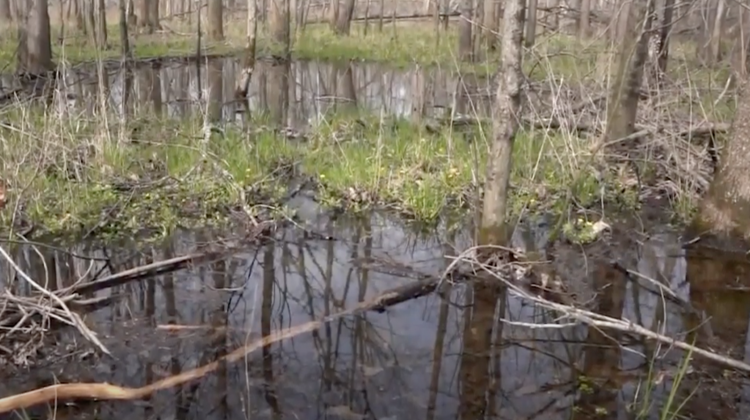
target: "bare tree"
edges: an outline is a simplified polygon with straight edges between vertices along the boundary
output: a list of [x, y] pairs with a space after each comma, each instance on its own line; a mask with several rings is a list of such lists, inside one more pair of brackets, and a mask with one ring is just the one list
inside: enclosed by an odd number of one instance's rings
[[119, 16], [119, 29], [121, 48], [121, 56], [123, 61], [127, 60], [130, 55], [130, 49], [128, 27], [128, 19], [127, 2], [130, 0], [118, 0]]
[[699, 215], [693, 223], [693, 229], [699, 233], [710, 231], [714, 233], [744, 239], [750, 239], [750, 220], [747, 216], [747, 212], [750, 206], [750, 82], [746, 77], [740, 85], [734, 119], [728, 141], [722, 153], [718, 170], [708, 190], [699, 207]]
[[484, 0], [483, 31], [484, 43], [490, 50], [494, 50], [497, 44], [497, 37], [499, 18], [498, 20], [497, 11], [495, 5], [496, 0]]
[[[256, 54], [257, 24], [257, 18], [258, 14], [257, 5], [257, 0], [247, 0], [247, 11], [246, 42], [245, 51], [242, 68], [236, 82], [235, 93], [235, 97], [246, 100], [248, 93], [254, 67]], [[246, 104], [245, 100], [242, 104]]]
[[461, 60], [466, 61], [471, 61], [473, 57], [472, 39], [473, 1], [471, 0], [461, 0], [461, 19], [459, 23], [458, 54]]
[[654, 2], [650, 0], [636, 0], [629, 5], [626, 13], [620, 13], [618, 26], [624, 31], [620, 45], [617, 73], [608, 98], [607, 125], [602, 144], [612, 143], [633, 133], [645, 64], [647, 59], [648, 51], [649, 32], [651, 28], [654, 13]]
[[339, 9], [337, 14], [336, 23], [334, 27], [334, 32], [340, 35], [348, 35], [350, 32], [351, 22], [354, 12], [355, 0], [344, 0], [343, 9]]
[[290, 13], [288, 0], [271, 0], [270, 31], [272, 35], [272, 39], [276, 42], [283, 45], [287, 53], [289, 52], [290, 42]]
[[107, 30], [106, 11], [105, 0], [96, 0], [97, 11], [97, 15], [96, 36], [97, 46], [101, 49], [106, 49], [107, 47], [108, 37]]
[[10, 4], [10, 0], [0, 0], [0, 22], [5, 23], [13, 22], [12, 21], [12, 17]]
[[98, 45], [97, 36], [96, 20], [95, 9], [95, 2], [98, 0], [84, 0], [84, 5], [85, 11], [84, 16], [86, 24], [86, 28], [87, 32], [90, 36], [90, 40], [93, 45]]
[[149, 12], [149, 32], [152, 33], [157, 30], [161, 30], [160, 19], [160, 6], [159, 8], [160, 0], [148, 0]]
[[661, 25], [659, 29], [659, 49], [657, 54], [658, 66], [659, 75], [665, 74], [668, 66], [669, 45], [670, 35], [673, 25], [675, 2], [675, 0], [665, 0]]
[[580, 0], [580, 14], [578, 20], [578, 37], [583, 40], [589, 36], [590, 28], [590, 20], [591, 4], [591, 0]]
[[508, 0], [505, 5], [503, 20], [503, 30], [501, 50], [501, 62], [498, 74], [499, 81], [492, 114], [492, 129], [493, 141], [488, 159], [485, 183], [480, 235], [478, 239], [480, 244], [491, 244], [502, 245], [506, 243], [507, 237], [505, 226], [513, 144], [519, 125], [522, 73], [522, 51], [521, 47], [523, 31], [525, 0]]
[[712, 23], [709, 41], [709, 47], [708, 51], [710, 56], [706, 57], [709, 64], [713, 64], [718, 63], [721, 59], [721, 44], [723, 20], [725, 12], [725, 0], [718, 0], [714, 2], [714, 9], [712, 9]]
[[150, 19], [149, 16], [150, 9], [148, 4], [150, 0], [137, 0], [137, 26], [141, 28], [148, 28]]
[[43, 74], [54, 69], [54, 65], [52, 61], [52, 54], [50, 34], [50, 24], [47, 0], [35, 0], [29, 1], [28, 8], [28, 13], [25, 17], [26, 24], [22, 24], [18, 25], [19, 35], [19, 45], [17, 55], [17, 59], [18, 71], [23, 73], [38, 74]]
[[525, 46], [529, 48], [533, 46], [535, 42], [537, 22], [537, 18], [538, 0], [528, 0], [527, 18], [525, 23], [526, 27]]
[[137, 16], [135, 13], [135, 7], [134, 0], [125, 0], [127, 1], [126, 8], [126, 13], [127, 21], [126, 19], [127, 24], [129, 27], [133, 27], [137, 26]]
[[223, 7], [222, 0], [208, 0], [208, 38], [213, 41], [220, 41], [224, 40], [223, 25]]
[[[329, 21], [332, 29], [335, 30], [338, 21], [338, 17], [340, 5], [340, 0], [331, 0], [329, 6]], [[381, 14], [385, 11], [381, 8]]]

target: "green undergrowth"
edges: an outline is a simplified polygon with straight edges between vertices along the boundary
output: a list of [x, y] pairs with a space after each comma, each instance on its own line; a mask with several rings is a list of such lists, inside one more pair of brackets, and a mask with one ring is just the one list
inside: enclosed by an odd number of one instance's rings
[[[250, 133], [233, 126], [204, 144], [202, 122], [143, 118], [134, 120], [121, 130], [116, 120], [109, 120], [107, 131], [100, 119], [63, 118], [33, 113], [26, 108], [3, 115], [18, 128], [3, 132], [0, 178], [8, 182], [10, 203], [1, 213], [3, 226], [10, 227], [14, 207], [20, 210], [15, 220], [54, 233], [109, 235], [130, 235], [145, 228], [164, 234], [178, 226], [201, 226], [231, 222], [235, 216], [267, 214], [269, 208], [284, 210], [284, 201], [296, 177], [311, 177], [320, 202], [327, 207], [355, 211], [385, 207], [415, 221], [430, 223], [450, 214], [460, 216], [472, 208], [483, 180], [489, 144], [480, 126], [460, 134], [448, 126], [437, 132], [405, 120], [383, 120], [353, 111], [328, 116], [311, 128], [305, 139], [290, 139], [264, 128], [265, 117], [257, 117]], [[623, 206], [635, 206], [635, 192], [617, 192], [618, 188], [601, 188], [602, 183], [619, 182], [606, 176], [600, 182], [586, 167], [588, 159], [571, 151], [586, 151], [587, 140], [524, 131], [517, 137], [513, 160], [512, 207], [515, 215], [522, 210], [558, 212], [568, 208], [567, 189], [577, 181], [575, 206], [593, 206], [603, 198]]]

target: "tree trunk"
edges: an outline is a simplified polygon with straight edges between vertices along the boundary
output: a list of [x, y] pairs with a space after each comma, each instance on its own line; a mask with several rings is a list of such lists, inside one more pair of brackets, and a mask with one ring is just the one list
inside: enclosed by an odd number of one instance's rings
[[10, 0], [0, 0], [0, 23], [8, 23], [12, 22], [12, 17], [10, 4]]
[[498, 30], [498, 16], [496, 15], [495, 0], [484, 0], [483, 14], [483, 33], [484, 41], [483, 41], [489, 50], [494, 51], [496, 47], [498, 38], [497, 34]]
[[331, 0], [329, 12], [329, 21], [332, 29], [335, 30], [336, 24], [337, 24], [340, 5], [340, 0]]
[[350, 33], [351, 21], [354, 12], [355, 0], [345, 0], [343, 8], [339, 10], [334, 30], [336, 34], [343, 35], [347, 35]]
[[223, 60], [219, 59], [212, 59], [207, 64], [207, 70], [208, 93], [207, 116], [209, 121], [213, 123], [221, 122], [223, 110]]
[[95, 5], [96, 0], [84, 0], [85, 14], [86, 25], [87, 31], [90, 36], [90, 40], [93, 45], [98, 46], [96, 22]]
[[750, 239], [750, 186], [750, 81], [744, 78], [739, 89], [735, 114], [729, 139], [722, 153], [720, 164], [717, 172], [708, 190], [699, 207], [699, 215], [694, 223], [694, 229], [698, 232], [711, 231], [718, 234], [746, 239]]
[[135, 7], [134, 0], [127, 0], [126, 9], [126, 22], [129, 28], [133, 28], [137, 26], [137, 17], [135, 13]]
[[531, 48], [534, 45], [535, 41], [537, 22], [537, 12], [538, 0], [528, 0], [527, 19], [525, 23], [526, 27], [525, 45], [527, 48]]
[[137, 26], [141, 28], [148, 28], [150, 19], [149, 14], [150, 11], [149, 6], [149, 0], [137, 0]]
[[108, 48], [107, 44], [108, 40], [107, 28], [106, 15], [106, 11], [105, 0], [97, 0], [97, 37], [96, 35], [97, 44], [100, 49], [104, 49]]
[[653, 0], [636, 0], [627, 9], [628, 13], [623, 13], [619, 18], [618, 31], [624, 31], [620, 45], [617, 73], [608, 98], [607, 123], [605, 135], [602, 140], [605, 144], [617, 141], [633, 133], [644, 70], [648, 52], [649, 31], [652, 25], [654, 4]]
[[270, 31], [271, 32], [273, 41], [274, 41], [283, 45], [287, 54], [289, 52], [290, 42], [290, 29], [289, 20], [290, 16], [289, 9], [289, 4], [288, 0], [271, 0]]
[[713, 26], [712, 24], [710, 39], [710, 57], [708, 57], [708, 64], [713, 65], [717, 63], [721, 60], [721, 44], [723, 20], [724, 15], [725, 1], [723, 0], [717, 0], [714, 13]]
[[590, 27], [591, 0], [580, 0], [580, 15], [578, 18], [578, 36], [580, 40], [586, 39], [589, 35], [590, 31], [589, 27]]
[[158, 30], [161, 30], [160, 19], [159, 4], [159, 0], [148, 0], [148, 8], [149, 6], [148, 15], [149, 19], [148, 23], [149, 27], [149, 33], [152, 33]]
[[511, 167], [511, 159], [514, 140], [519, 126], [518, 119], [520, 108], [522, 73], [522, 41], [525, 4], [524, 0], [508, 0], [505, 4], [501, 50], [501, 62], [498, 74], [499, 81], [492, 114], [492, 127], [493, 141], [487, 163], [487, 170], [484, 188], [484, 198], [479, 239], [479, 245], [504, 245], [508, 239], [505, 223]]
[[223, 24], [223, 7], [222, 0], [208, 0], [208, 38], [213, 41], [224, 41]]
[[25, 19], [26, 23], [18, 25], [19, 35], [19, 46], [17, 56], [17, 63], [19, 72], [39, 75], [54, 70], [54, 65], [52, 61], [52, 54], [50, 34], [50, 24], [47, 0], [35, 0], [28, 5], [31, 6]]
[[472, 40], [472, 30], [473, 8], [472, 0], [462, 0], [461, 5], [461, 15], [459, 25], [458, 50], [458, 55], [462, 61], [471, 61], [473, 57]]
[[130, 50], [128, 28], [128, 19], [127, 2], [130, 0], [118, 0], [119, 16], [119, 28], [121, 48], [121, 56], [123, 60], [127, 60], [130, 55]]
[[235, 90], [235, 97], [243, 99], [243, 105], [247, 105], [247, 97], [254, 67], [256, 54], [257, 24], [257, 18], [258, 14], [257, 5], [257, 0], [247, 0], [247, 10], [246, 43], [245, 52], [242, 69], [237, 78]]
[[658, 65], [658, 70], [660, 75], [665, 74], [668, 66], [669, 42], [669, 36], [673, 26], [675, 0], [665, 0], [665, 3], [663, 17], [661, 24], [659, 36]]

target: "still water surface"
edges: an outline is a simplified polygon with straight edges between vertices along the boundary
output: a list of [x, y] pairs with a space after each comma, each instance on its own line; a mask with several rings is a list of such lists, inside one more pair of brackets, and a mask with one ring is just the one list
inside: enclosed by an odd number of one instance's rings
[[[193, 384], [158, 393], [144, 402], [106, 402], [63, 408], [57, 418], [144, 419], [504, 419], [635, 418], [641, 410], [653, 419], [669, 394], [683, 354], [667, 346], [645, 347], [614, 331], [603, 334], [583, 326], [560, 329], [534, 329], [500, 322], [498, 318], [529, 323], [552, 322], [555, 317], [511, 295], [494, 292], [480, 286], [456, 285], [450, 293], [450, 301], [433, 296], [401, 304], [385, 311], [344, 318], [249, 355], [243, 363], [231, 364]], [[42, 367], [0, 372], [0, 395], [8, 395], [54, 381], [102, 381], [136, 387], [206, 363], [252, 339], [339, 311], [413, 279], [394, 272], [394, 265], [436, 275], [451, 262], [445, 256], [455, 255], [471, 243], [469, 231], [416, 233], [395, 219], [375, 214], [365, 220], [334, 219], [305, 200], [297, 203], [310, 231], [289, 228], [279, 231], [274, 242], [261, 246], [249, 245], [244, 252], [221, 261], [100, 292], [121, 295], [115, 304], [85, 317], [114, 355], [110, 358], [75, 353]], [[666, 282], [676, 294], [707, 314], [714, 338], [698, 341], [749, 362], [748, 332], [750, 301], [738, 285], [748, 267], [721, 260], [693, 258], [681, 251], [676, 234], [656, 233], [635, 249], [614, 249], [615, 253], [641, 274]], [[118, 270], [189, 253], [217, 238], [213, 233], [181, 231], [165, 243], [136, 252], [126, 246], [105, 248], [84, 243], [72, 248], [77, 254], [109, 258], [111, 268], [58, 251], [25, 249], [15, 249], [17, 258], [30, 275], [61, 288], [87, 272]], [[677, 392], [678, 404], [690, 397], [682, 414], [695, 419], [740, 419], [749, 416], [750, 388], [745, 379], [698, 361]], [[684, 339], [688, 325], [677, 309], [634, 281], [614, 282], [601, 288], [591, 304], [600, 311]], [[570, 278], [601, 280], [595, 257], [573, 246], [558, 249], [557, 262]], [[531, 249], [543, 241], [547, 227], [541, 222], [520, 227], [513, 239], [516, 245]], [[660, 355], [651, 372], [650, 409], [637, 399], [649, 382], [649, 366], [639, 354], [650, 349]], [[739, 280], [731, 292], [716, 280], [730, 275]], [[77, 333], [60, 334], [61, 344], [81, 341]], [[311, 231], [333, 236], [335, 240], [312, 239]], [[42, 415], [48, 408], [36, 408], [29, 413]]]

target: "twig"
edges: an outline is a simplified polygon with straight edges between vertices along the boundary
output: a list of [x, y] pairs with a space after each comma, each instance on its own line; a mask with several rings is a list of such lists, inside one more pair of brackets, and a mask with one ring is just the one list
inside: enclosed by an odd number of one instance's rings
[[109, 350], [98, 340], [95, 333], [88, 328], [78, 315], [70, 311], [65, 302], [60, 297], [53, 293], [42, 287], [29, 277], [13, 260], [3, 247], [0, 247], [0, 255], [7, 260], [8, 263], [19, 275], [23, 279], [43, 295], [55, 302], [65, 313], [83, 336], [100, 348], [105, 354], [110, 354]]

